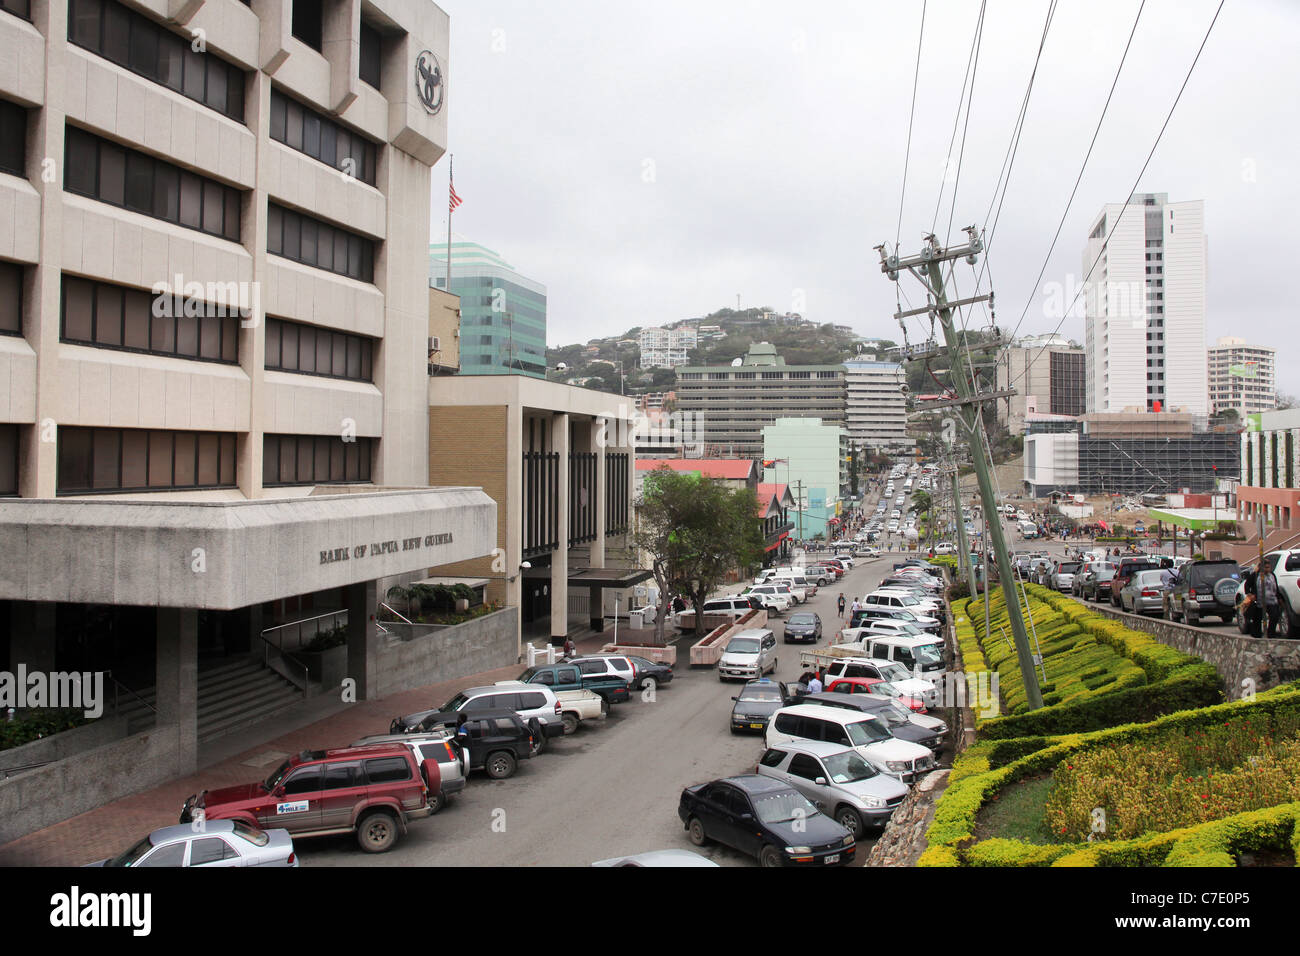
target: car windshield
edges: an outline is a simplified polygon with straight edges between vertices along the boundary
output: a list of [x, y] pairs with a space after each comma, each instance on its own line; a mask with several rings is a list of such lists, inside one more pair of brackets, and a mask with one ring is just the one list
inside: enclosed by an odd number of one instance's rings
[[757, 702], [778, 701], [782, 699], [780, 688], [776, 685], [753, 684], [746, 686], [738, 697], [738, 701]]
[[464, 693], [458, 693], [439, 709], [445, 712], [450, 712], [459, 711], [470, 699]]
[[751, 638], [735, 638], [729, 642], [726, 648], [726, 653], [747, 654], [757, 654], [759, 651], [759, 640]]
[[847, 725], [846, 729], [851, 743], [855, 746], [862, 746], [891, 739], [890, 735], [884, 725], [876, 719], [865, 719]]
[[929, 664], [941, 662], [942, 658], [941, 647], [936, 644], [929, 644], [927, 645], [920, 645], [914, 648], [914, 655], [918, 663], [923, 664]]
[[816, 620], [813, 614], [807, 613], [797, 613], [790, 616], [788, 623], [791, 625], [814, 625]]
[[1239, 567], [1236, 563], [1192, 564], [1186, 572], [1186, 577], [1189, 583], [1195, 585], [1211, 584], [1223, 578], [1230, 577], [1237, 578], [1241, 575]]
[[771, 824], [789, 823], [798, 820], [804, 821], [820, 812], [801, 794], [791, 789], [755, 795], [753, 799], [758, 819], [764, 823]]
[[895, 662], [887, 662], [878, 660], [873, 662], [877, 665], [882, 677], [887, 681], [891, 681], [904, 680], [910, 677], [909, 671], [902, 665]]
[[911, 723], [911, 713], [908, 708], [896, 700], [889, 701], [889, 713], [895, 714], [907, 722]]
[[233, 833], [248, 842], [260, 847], [269, 844], [270, 837], [265, 831], [239, 820], [233, 820]]
[[851, 783], [869, 779], [877, 775], [878, 771], [857, 753], [853, 751], [846, 751], [823, 758], [824, 765], [832, 782], [839, 784]]
[[1058, 573], [1067, 574], [1071, 574], [1076, 573], [1080, 565], [1076, 563], [1061, 563], [1057, 569]]
[[264, 789], [268, 792], [272, 792], [290, 769], [291, 761], [286, 759], [267, 779], [263, 785]]
[[105, 867], [126, 867], [131, 866], [154, 847], [151, 837], [146, 837], [118, 856], [111, 859], [105, 863]]

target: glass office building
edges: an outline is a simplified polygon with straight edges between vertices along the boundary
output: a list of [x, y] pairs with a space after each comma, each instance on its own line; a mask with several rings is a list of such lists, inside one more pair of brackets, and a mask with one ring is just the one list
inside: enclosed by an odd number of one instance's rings
[[[461, 374], [489, 374], [516, 373], [546, 378], [546, 286], [520, 274], [496, 252], [475, 243], [452, 242], [450, 292], [460, 297], [461, 320], [459, 345]], [[430, 286], [439, 289], [447, 288], [447, 246], [433, 243], [430, 247]]]

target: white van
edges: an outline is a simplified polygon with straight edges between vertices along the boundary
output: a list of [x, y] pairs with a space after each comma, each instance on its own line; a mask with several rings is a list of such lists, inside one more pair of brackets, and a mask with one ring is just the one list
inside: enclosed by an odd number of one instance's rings
[[1021, 520], [1018, 526], [1023, 538], [1027, 540], [1036, 539], [1038, 536], [1038, 530], [1037, 526], [1034, 522], [1027, 520]]
[[765, 745], [769, 748], [796, 741], [819, 740], [851, 747], [881, 772], [911, 785], [923, 774], [935, 766], [933, 755], [929, 749], [918, 744], [893, 738], [882, 720], [866, 715], [860, 711], [809, 704], [803, 704], [778, 710], [769, 721], [765, 736]]
[[947, 665], [944, 659], [944, 643], [930, 636], [899, 635], [868, 636], [865, 640], [867, 656], [873, 659], [892, 661], [902, 665], [916, 676], [927, 681], [937, 681], [947, 673]]
[[774, 632], [764, 628], [750, 628], [739, 632], [730, 638], [717, 665], [719, 681], [734, 679], [747, 680], [760, 678], [770, 670], [775, 671], [777, 664], [777, 645]]

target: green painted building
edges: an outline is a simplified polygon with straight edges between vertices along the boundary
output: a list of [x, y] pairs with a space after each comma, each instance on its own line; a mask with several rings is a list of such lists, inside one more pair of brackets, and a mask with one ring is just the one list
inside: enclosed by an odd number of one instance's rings
[[[450, 293], [460, 297], [460, 330], [459, 349], [461, 374], [491, 374], [514, 373], [546, 378], [546, 286], [520, 274], [497, 253], [476, 243], [461, 241], [451, 243]], [[447, 289], [447, 245], [431, 244], [429, 250], [429, 281], [431, 288]]]

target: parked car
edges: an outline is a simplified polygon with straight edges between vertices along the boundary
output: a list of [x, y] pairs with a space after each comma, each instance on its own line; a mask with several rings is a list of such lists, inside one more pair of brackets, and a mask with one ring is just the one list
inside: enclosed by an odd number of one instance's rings
[[1164, 601], [1164, 618], [1173, 621], [1181, 621], [1189, 625], [1196, 625], [1204, 616], [1217, 616], [1225, 623], [1234, 619], [1236, 612], [1235, 598], [1243, 573], [1237, 562], [1229, 560], [1207, 560], [1188, 563], [1178, 570]]
[[418, 763], [432, 759], [438, 763], [441, 782], [440, 792], [432, 796], [429, 802], [434, 814], [444, 809], [453, 797], [464, 791], [470, 767], [469, 758], [462, 746], [446, 728], [438, 728], [428, 732], [405, 734], [387, 734], [371, 735], [354, 742], [351, 746], [358, 747], [395, 743], [406, 746], [411, 749]]
[[699, 854], [684, 849], [666, 849], [595, 861], [591, 863], [591, 867], [643, 867], [652, 868], [669, 867], [673, 868], [692, 867], [702, 867], [717, 868], [718, 864]]
[[1120, 591], [1121, 609], [1137, 614], [1152, 614], [1164, 616], [1164, 596], [1170, 588], [1165, 584], [1163, 579], [1167, 572], [1163, 569], [1138, 571]]
[[765, 584], [752, 587], [743, 592], [745, 596], [756, 596], [763, 604], [765, 609], [771, 614], [782, 614], [799, 602], [788, 587], [784, 588], [773, 584]]
[[633, 686], [638, 690], [652, 690], [659, 686], [671, 682], [674, 676], [672, 665], [662, 662], [658, 662], [637, 656], [630, 656], [629, 659], [635, 667], [636, 678]]
[[[758, 598], [740, 595], [709, 599], [702, 608], [705, 617], [715, 616], [738, 620], [755, 609], [764, 609], [762, 603]], [[695, 624], [695, 610], [686, 610], [673, 614], [673, 625], [682, 632], [693, 630]]]
[[191, 825], [173, 825], [157, 829], [117, 856], [87, 864], [93, 867], [248, 867], [252, 866], [299, 867], [289, 830], [282, 828], [264, 830], [239, 819], [210, 820], [201, 830]]
[[591, 669], [591, 673], [584, 673], [573, 661], [560, 664], [540, 666], [526, 669], [517, 679], [522, 682], [539, 684], [549, 687], [558, 694], [565, 691], [588, 690], [597, 694], [608, 704], [624, 702], [630, 699], [629, 683], [618, 675], [609, 673], [607, 669]]
[[765, 867], [796, 865], [845, 865], [852, 860], [856, 851], [854, 835], [840, 824], [823, 814], [805, 797], [792, 787], [772, 778], [755, 774], [722, 779], [685, 788], [680, 796], [678, 813], [694, 845], [703, 846], [713, 839], [754, 857]]
[[922, 679], [933, 682], [942, 678], [947, 671], [947, 652], [942, 640], [934, 636], [881, 635], [864, 639], [864, 648], [867, 656], [875, 660], [883, 660], [895, 662]]
[[956, 547], [950, 542], [945, 541], [937, 544], [934, 550], [935, 555], [951, 555], [956, 554]]
[[196, 819], [212, 820], [233, 819], [264, 829], [283, 828], [296, 838], [353, 832], [364, 851], [383, 852], [392, 849], [411, 821], [431, 815], [430, 795], [442, 789], [438, 766], [432, 759], [418, 765], [412, 750], [400, 744], [381, 744], [372, 746], [320, 751], [304, 751], [285, 760], [266, 780], [192, 794], [183, 805], [179, 822], [188, 825]]
[[923, 713], [927, 710], [924, 699], [918, 695], [904, 693], [892, 682], [879, 678], [861, 676], [832, 678], [828, 676], [825, 683], [831, 693], [851, 695], [858, 694], [872, 696], [882, 699], [895, 699], [910, 710]]
[[868, 658], [859, 644], [855, 652], [861, 652], [861, 656], [846, 656], [814, 652], [800, 653], [800, 666], [816, 667], [824, 671], [823, 683], [828, 686], [836, 679], [844, 678], [887, 681], [900, 697], [914, 700], [918, 706], [911, 708], [923, 711], [927, 705], [938, 702], [938, 688], [932, 681], [915, 677], [903, 666], [895, 662]]
[[800, 702], [855, 710], [880, 719], [892, 735], [899, 739], [922, 745], [937, 754], [942, 748], [946, 733], [946, 726], [940, 721], [943, 731], [922, 726], [912, 721], [912, 712], [896, 698], [887, 698], [868, 693], [842, 693], [834, 691], [825, 691], [820, 693], [807, 695]]
[[910, 609], [885, 605], [867, 605], [850, 614], [849, 629], [870, 626], [872, 621], [881, 619], [901, 621], [914, 624], [920, 629], [937, 635], [941, 627], [940, 621], [936, 618], [918, 613]]
[[882, 828], [906, 796], [909, 788], [896, 779], [881, 772], [852, 748], [821, 741], [788, 742], [765, 751], [756, 768], [757, 773], [793, 787], [857, 838], [863, 837], [869, 828]]
[[1049, 578], [1049, 586], [1058, 591], [1065, 593], [1071, 592], [1075, 576], [1080, 571], [1081, 563], [1076, 561], [1061, 561], [1056, 565]]
[[772, 714], [780, 708], [797, 702], [802, 696], [803, 684], [790, 685], [765, 678], [760, 678], [748, 681], [738, 695], [731, 698], [734, 702], [730, 719], [731, 733], [753, 731], [764, 732]]
[[1111, 583], [1117, 570], [1117, 565], [1111, 562], [1098, 562], [1090, 565], [1084, 576], [1081, 592], [1081, 596], [1086, 600], [1098, 602], [1108, 598]]
[[775, 671], [778, 663], [776, 653], [776, 641], [773, 631], [765, 628], [751, 628], [743, 630], [731, 637], [719, 660], [717, 667], [719, 680], [759, 678], [769, 671]]
[[571, 658], [568, 662], [577, 666], [585, 678], [597, 678], [601, 677], [621, 679], [630, 686], [635, 686], [637, 678], [636, 665], [627, 655], [595, 654]]
[[563, 719], [563, 708], [551, 686], [517, 679], [484, 686], [468, 688], [456, 694], [438, 709], [445, 712], [500, 710], [514, 710], [535, 732], [535, 754], [543, 751], [547, 739], [563, 735], [567, 731]]
[[881, 720], [853, 711], [820, 705], [800, 704], [779, 710], [773, 715], [765, 735], [765, 744], [770, 748], [797, 741], [820, 740], [851, 747], [881, 771], [909, 784], [934, 767], [933, 755], [926, 747], [893, 738]]
[[456, 712], [424, 711], [395, 719], [390, 726], [390, 733], [419, 733], [441, 728], [452, 728], [459, 744], [468, 755], [470, 771], [482, 769], [492, 779], [506, 779], [516, 773], [518, 761], [535, 756], [534, 732], [514, 711], [501, 709], [490, 711], [466, 711]]
[[783, 639], [784, 643], [805, 642], [816, 643], [821, 640], [823, 633], [822, 622], [818, 613], [805, 611], [792, 614], [783, 627]]
[[1137, 556], [1122, 557], [1118, 562], [1116, 572], [1110, 583], [1110, 601], [1113, 607], [1120, 608], [1120, 592], [1134, 574], [1144, 570], [1160, 570], [1160, 564], [1159, 559], [1153, 556], [1141, 555]]

